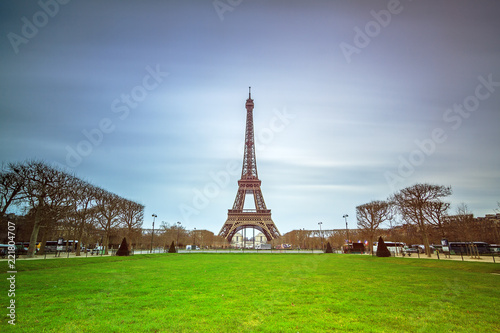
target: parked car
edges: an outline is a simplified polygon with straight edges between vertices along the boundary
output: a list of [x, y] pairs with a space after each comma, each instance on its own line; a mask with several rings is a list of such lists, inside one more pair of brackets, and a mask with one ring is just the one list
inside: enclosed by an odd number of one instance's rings
[[97, 255], [101, 253], [104, 248], [104, 246], [96, 246], [96, 247], [92, 249], [91, 254], [92, 255], [97, 254]]
[[414, 244], [416, 245], [411, 245], [411, 248], [413, 248], [417, 250], [419, 254], [420, 253], [425, 253], [425, 246], [423, 245]]
[[411, 256], [411, 254], [417, 254], [419, 253], [419, 249], [418, 248], [410, 247], [407, 247], [403, 248], [403, 254], [408, 254], [406, 255]]

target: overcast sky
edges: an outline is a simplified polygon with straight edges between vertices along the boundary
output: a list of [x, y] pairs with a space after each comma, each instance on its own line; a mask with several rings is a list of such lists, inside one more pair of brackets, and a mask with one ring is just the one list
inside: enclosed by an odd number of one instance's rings
[[236, 1], [112, 1], [0, 1], [0, 121], [0, 156], [2, 163], [37, 158], [72, 170], [80, 177], [121, 196], [145, 204], [145, 227], [151, 227], [153, 213], [158, 215], [156, 224], [181, 222], [186, 228], [208, 229], [217, 234], [227, 218], [227, 210], [232, 208], [241, 174], [248, 88], [252, 86], [258, 172], [266, 204], [281, 234], [298, 228], [317, 229], [320, 220], [324, 229], [345, 228], [343, 214], [348, 214], [349, 227], [355, 227], [355, 206], [374, 200], [384, 200], [397, 190], [421, 182], [453, 186], [451, 214], [463, 201], [477, 217], [493, 213], [500, 198], [500, 37], [500, 2], [496, 1]]

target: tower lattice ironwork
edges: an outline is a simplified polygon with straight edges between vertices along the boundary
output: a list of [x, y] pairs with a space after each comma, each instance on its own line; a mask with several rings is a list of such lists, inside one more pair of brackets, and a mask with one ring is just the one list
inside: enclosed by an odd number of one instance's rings
[[[238, 189], [232, 209], [228, 209], [228, 217], [218, 235], [223, 237], [230, 243], [233, 236], [239, 231], [245, 228], [254, 228], [262, 232], [266, 237], [268, 241], [272, 240], [280, 236], [279, 232], [271, 217], [271, 210], [267, 209], [261, 189], [261, 181], [258, 177], [255, 150], [254, 135], [253, 114], [254, 104], [251, 98], [251, 91], [249, 87], [249, 97], [246, 101], [246, 108], [247, 112], [243, 164], [241, 178], [238, 182]], [[247, 194], [253, 194], [255, 209], [244, 209], [245, 199]]]

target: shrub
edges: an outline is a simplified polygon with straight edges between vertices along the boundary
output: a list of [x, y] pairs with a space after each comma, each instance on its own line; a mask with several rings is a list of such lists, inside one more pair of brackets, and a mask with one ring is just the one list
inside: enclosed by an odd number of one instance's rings
[[177, 251], [174, 244], [174, 242], [173, 240], [168, 251], [168, 253], [177, 253]]
[[331, 246], [330, 242], [328, 242], [326, 248], [325, 253], [333, 253], [333, 250]]
[[384, 242], [382, 238], [383, 237], [379, 237], [377, 248], [376, 256], [379, 257], [390, 257], [391, 255], [391, 254]]
[[127, 256], [129, 255], [129, 251], [127, 242], [125, 237], [124, 237], [120, 246], [116, 254], [118, 256]]

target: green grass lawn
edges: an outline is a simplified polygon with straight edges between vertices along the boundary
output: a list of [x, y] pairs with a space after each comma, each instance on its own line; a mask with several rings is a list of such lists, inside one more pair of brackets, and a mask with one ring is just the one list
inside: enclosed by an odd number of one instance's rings
[[[158, 254], [118, 257], [17, 261], [16, 302], [16, 326], [7, 325], [7, 316], [3, 315], [0, 331], [37, 332], [330, 332], [334, 331], [385, 332], [500, 332], [500, 274], [500, 264], [495, 264], [399, 258], [379, 258], [359, 255], [263, 254]], [[2, 273], [1, 305], [5, 313], [8, 304], [6, 274]]]

